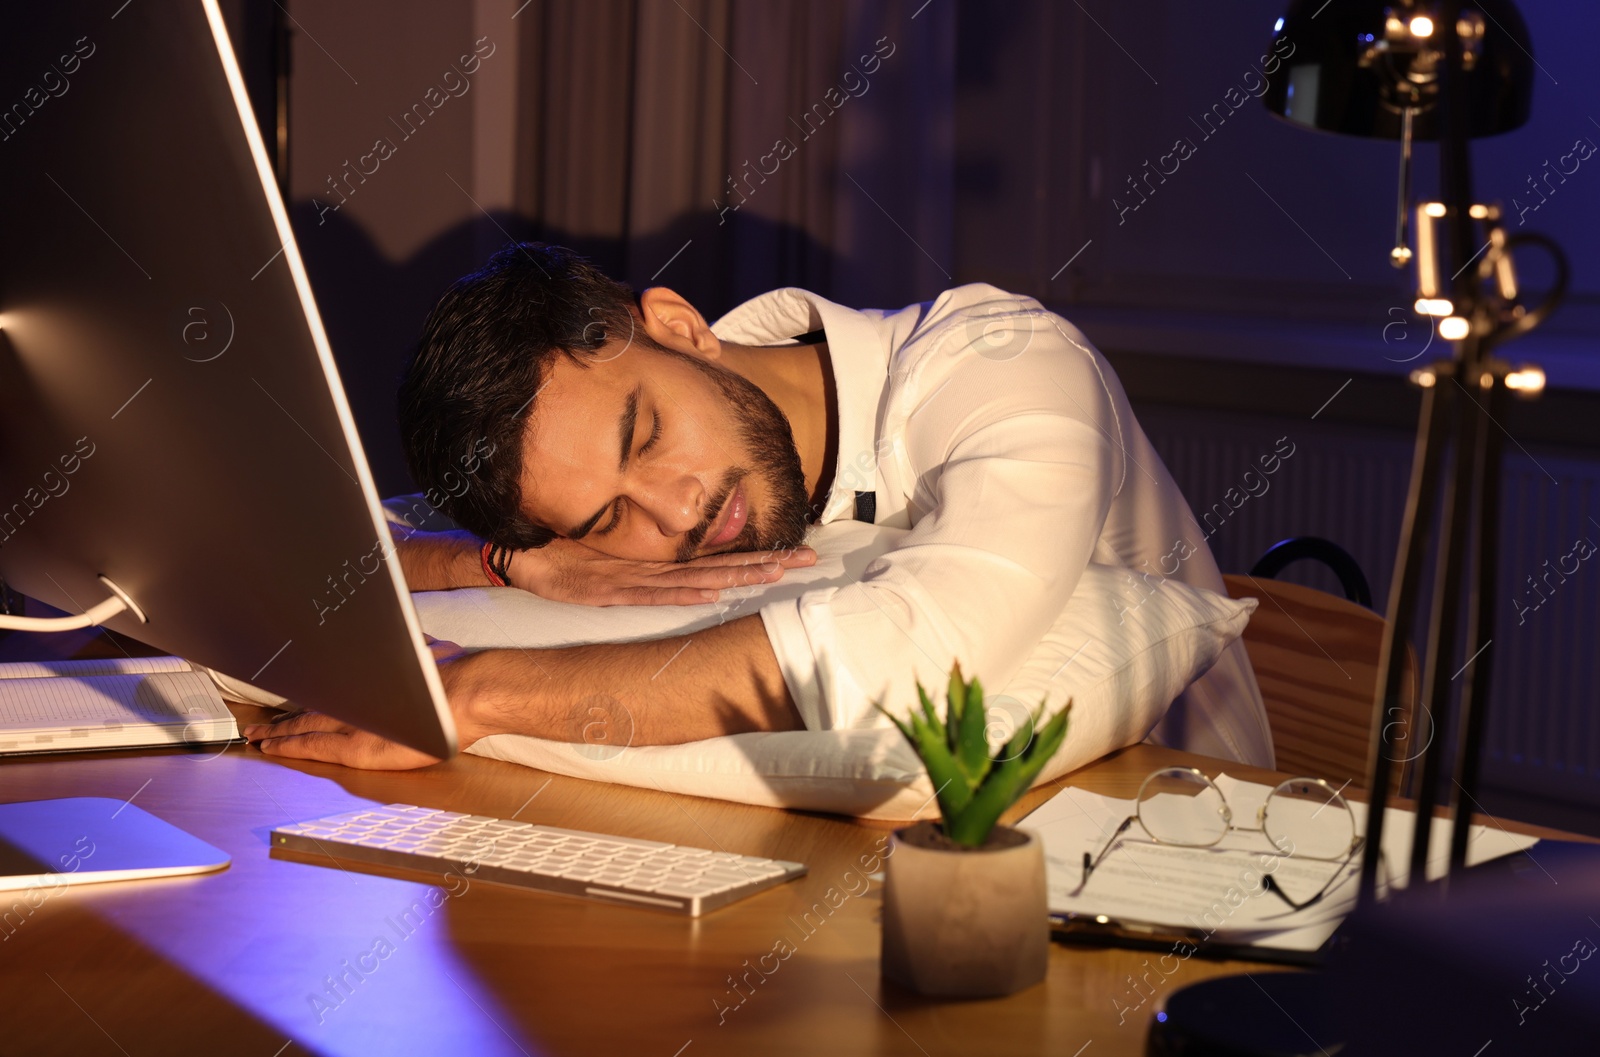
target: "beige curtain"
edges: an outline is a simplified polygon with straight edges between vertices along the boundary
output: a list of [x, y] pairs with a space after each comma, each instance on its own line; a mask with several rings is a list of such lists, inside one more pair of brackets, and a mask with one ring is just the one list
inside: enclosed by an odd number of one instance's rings
[[896, 306], [930, 297], [954, 283], [952, 216], [955, 6], [952, 0], [832, 0], [533, 0], [521, 13], [516, 208], [531, 233], [578, 248], [636, 287], [670, 284], [714, 317], [748, 296], [779, 286], [800, 285], [852, 305]]

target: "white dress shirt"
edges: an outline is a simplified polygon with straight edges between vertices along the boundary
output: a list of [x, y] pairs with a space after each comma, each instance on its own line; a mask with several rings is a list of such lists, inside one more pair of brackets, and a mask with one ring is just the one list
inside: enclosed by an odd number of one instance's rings
[[[857, 492], [875, 493], [875, 523], [910, 529], [899, 547], [869, 565], [860, 581], [765, 606], [759, 611], [793, 699], [808, 730], [884, 725], [872, 700], [915, 701], [913, 682], [943, 687], [953, 658], [992, 687], [1003, 687], [1060, 614], [1088, 562], [1119, 566], [1226, 593], [1220, 573], [1186, 502], [1136, 420], [1113, 370], [1080, 332], [1034, 300], [972, 283], [897, 311], [847, 309], [799, 288], [778, 289], [741, 304], [711, 326], [718, 338], [742, 345], [774, 345], [824, 329], [837, 392], [838, 466], [820, 523], [855, 517]], [[1212, 668], [1180, 695], [1151, 734], [1153, 742], [1261, 766], [1273, 765], [1272, 742], [1260, 693], [1242, 644], [1234, 642]]]

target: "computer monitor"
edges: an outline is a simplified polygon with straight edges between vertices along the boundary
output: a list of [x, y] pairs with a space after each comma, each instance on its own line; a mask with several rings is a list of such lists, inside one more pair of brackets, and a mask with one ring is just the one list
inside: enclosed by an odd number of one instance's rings
[[155, 4], [25, 4], [8, 11], [0, 45], [0, 515], [0, 575], [18, 591], [74, 614], [107, 599], [106, 576], [139, 607], [105, 622], [116, 631], [436, 756], [455, 752], [455, 734], [442, 686], [408, 593], [328, 342], [216, 0]]

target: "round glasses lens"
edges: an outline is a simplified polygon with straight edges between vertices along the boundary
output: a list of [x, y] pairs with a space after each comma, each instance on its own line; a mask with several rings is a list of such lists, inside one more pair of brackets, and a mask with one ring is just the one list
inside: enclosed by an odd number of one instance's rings
[[1231, 816], [1221, 792], [1208, 779], [1185, 768], [1170, 768], [1152, 774], [1141, 787], [1137, 808], [1140, 821], [1149, 834], [1159, 842], [1185, 846], [1206, 847], [1216, 844], [1227, 832]]
[[1355, 837], [1355, 825], [1352, 812], [1342, 797], [1326, 783], [1309, 779], [1291, 779], [1277, 786], [1266, 801], [1262, 827], [1269, 840], [1286, 855], [1318, 859], [1340, 859], [1350, 851]]

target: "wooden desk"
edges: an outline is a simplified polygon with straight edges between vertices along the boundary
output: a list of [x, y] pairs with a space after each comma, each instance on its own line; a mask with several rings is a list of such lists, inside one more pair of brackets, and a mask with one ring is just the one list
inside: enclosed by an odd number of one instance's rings
[[[0, 800], [88, 795], [125, 798], [231, 853], [234, 863], [218, 875], [68, 888], [0, 931], [0, 1054], [220, 1054], [283, 1057], [299, 1054], [617, 1054], [698, 1057], [707, 1054], [1065, 1055], [1142, 1054], [1148, 1019], [1162, 993], [1121, 1024], [1112, 1000], [1132, 1004], [1129, 975], [1141, 973], [1146, 953], [1053, 948], [1047, 982], [1008, 999], [932, 1003], [881, 981], [878, 968], [880, 892], [876, 884], [828, 912], [827, 889], [860, 889], [858, 861], [884, 831], [845, 820], [592, 783], [467, 755], [420, 772], [369, 772], [268, 758], [236, 747], [217, 756], [161, 751], [13, 760], [0, 765]], [[803, 861], [810, 875], [696, 921], [456, 879], [446, 886], [269, 852], [268, 830], [276, 824], [384, 802], [404, 802]], [[1174, 762], [1192, 762], [1215, 774], [1216, 761], [1138, 745], [1068, 777], [1067, 782], [1108, 794], [1130, 797], [1149, 770]], [[1191, 959], [1163, 983], [1167, 991], [1209, 976], [1264, 968]], [[797, 949], [768, 976], [752, 968], [781, 939]], [[1007, 817], [1012, 819], [1056, 790], [1036, 790]], [[1271, 773], [1229, 765], [1230, 773], [1263, 781]], [[745, 973], [752, 980], [746, 998], [730, 988]], [[326, 982], [343, 974], [342, 995]]]

